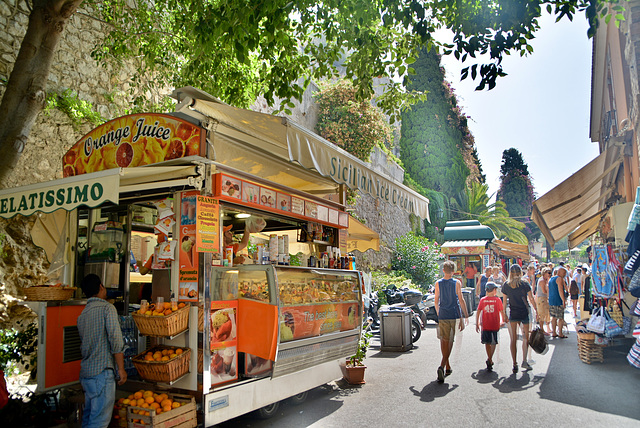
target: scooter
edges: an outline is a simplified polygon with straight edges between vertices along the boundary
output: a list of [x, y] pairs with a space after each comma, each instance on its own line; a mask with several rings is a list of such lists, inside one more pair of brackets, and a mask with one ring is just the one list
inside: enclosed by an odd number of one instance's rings
[[379, 315], [380, 303], [376, 292], [371, 292], [369, 298], [369, 304], [366, 318], [364, 328], [365, 332], [370, 332], [376, 334], [380, 332], [380, 320]]
[[430, 320], [438, 323], [438, 315], [435, 309], [435, 295], [431, 293], [428, 293], [423, 296], [421, 301], [418, 306], [420, 307], [425, 314], [425, 323]]

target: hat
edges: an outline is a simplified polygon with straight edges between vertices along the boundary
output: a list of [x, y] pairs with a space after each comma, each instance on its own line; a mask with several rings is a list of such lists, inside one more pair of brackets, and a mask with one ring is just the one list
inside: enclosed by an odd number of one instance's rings
[[488, 292], [493, 291], [493, 290], [498, 288], [497, 284], [493, 282], [487, 282], [485, 286], [486, 291]]
[[231, 225], [224, 226], [223, 228], [223, 232], [226, 232], [231, 230], [233, 226], [234, 225], [229, 224]]

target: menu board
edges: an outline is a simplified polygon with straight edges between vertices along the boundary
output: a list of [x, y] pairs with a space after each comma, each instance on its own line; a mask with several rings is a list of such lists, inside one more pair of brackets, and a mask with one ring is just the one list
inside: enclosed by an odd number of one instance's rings
[[222, 193], [227, 196], [232, 197], [238, 199], [242, 199], [242, 181], [238, 179], [224, 175], [222, 175], [222, 182], [221, 189]]
[[317, 205], [317, 219], [320, 221], [328, 222], [329, 220], [329, 208], [321, 205]]
[[317, 211], [318, 205], [315, 203], [309, 201], [305, 201], [305, 216], [317, 219]]
[[196, 200], [197, 208], [197, 214], [195, 228], [196, 251], [201, 252], [220, 253], [220, 221], [219, 206], [217, 202], [214, 198], [205, 196], [198, 195]]
[[216, 301], [211, 303], [210, 341], [211, 359], [211, 384], [214, 385], [232, 380], [237, 379], [238, 375], [237, 340], [237, 300], [230, 301]]
[[266, 206], [270, 208], [275, 208], [277, 199], [276, 192], [273, 190], [265, 188], [260, 188], [260, 205]]
[[305, 215], [304, 206], [304, 200], [299, 198], [293, 197], [292, 195], [291, 206], [291, 212], [295, 214], [301, 215]]
[[288, 195], [281, 193], [277, 193], [277, 208], [283, 211], [291, 211], [291, 201], [292, 197]]
[[250, 183], [243, 182], [242, 187], [243, 191], [242, 192], [242, 201], [246, 202], [258, 204], [259, 202], [260, 190], [260, 186]]

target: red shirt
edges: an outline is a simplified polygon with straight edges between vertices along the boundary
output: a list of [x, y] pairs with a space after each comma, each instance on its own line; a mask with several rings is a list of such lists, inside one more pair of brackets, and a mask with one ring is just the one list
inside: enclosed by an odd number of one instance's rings
[[465, 274], [467, 279], [474, 279], [475, 274], [477, 273], [477, 269], [473, 268], [475, 267], [467, 266], [464, 271]]
[[481, 329], [487, 331], [498, 331], [500, 328], [500, 314], [503, 310], [503, 304], [501, 299], [496, 296], [485, 296], [480, 301], [477, 310], [480, 314]]

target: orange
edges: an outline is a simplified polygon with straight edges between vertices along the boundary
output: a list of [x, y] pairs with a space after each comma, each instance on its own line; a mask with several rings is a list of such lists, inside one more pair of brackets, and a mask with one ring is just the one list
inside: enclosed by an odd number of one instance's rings
[[158, 409], [160, 406], [160, 404], [156, 402], [154, 402], [150, 404], [150, 408], [154, 409]]
[[154, 403], [155, 401], [153, 397], [154, 396], [148, 396], [145, 398], [145, 402], [148, 404]]
[[183, 350], [181, 348], [177, 348], [175, 351], [176, 354], [179, 355], [183, 353]]
[[167, 316], [171, 314], [172, 313], [171, 309], [167, 309], [164, 311], [164, 315]]
[[127, 398], [123, 400], [122, 404], [125, 405], [129, 405], [130, 403], [130, 399]]
[[178, 402], [174, 402], [172, 405], [172, 409], [173, 407], [174, 409], [180, 407], [181, 405], [182, 404]]
[[169, 355], [170, 359], [176, 358], [178, 356], [176, 355], [178, 354], [174, 353]]
[[153, 391], [148, 390], [143, 392], [143, 396], [144, 398], [149, 397], [153, 395]]
[[165, 357], [164, 355], [161, 359], [161, 361], [167, 361], [171, 358], [170, 357], [165, 355]]
[[141, 391], [138, 391], [133, 394], [136, 399], [142, 398], [143, 394]]
[[185, 303], [182, 303], [182, 302], [178, 304], [178, 308], [182, 308], [185, 307]]
[[164, 302], [163, 307], [164, 305], [164, 309], [170, 309], [171, 307], [171, 303], [169, 302]]
[[169, 405], [165, 406], [164, 405], [163, 410], [164, 412], [168, 412], [172, 410], [172, 407]]
[[153, 356], [148, 354], [146, 356], [145, 354], [144, 360], [147, 361], [153, 361]]
[[161, 407], [162, 405], [163, 409], [168, 406], [170, 407], [172, 404], [172, 400], [165, 398], [161, 403]]
[[157, 403], [161, 403], [164, 398], [162, 395], [163, 394], [159, 394], [155, 396], [155, 400]]
[[123, 404], [124, 400], [124, 398], [120, 398], [118, 401], [119, 404]]
[[163, 349], [161, 353], [162, 353], [163, 356], [167, 355], [169, 352], [169, 350], [167, 349]]
[[139, 413], [139, 410], [135, 409], [134, 410], [133, 408], [132, 413], [137, 414]]
[[145, 399], [143, 398], [139, 398], [136, 403], [137, 406], [143, 406], [141, 405], [145, 404]]
[[132, 394], [128, 396], [127, 399], [131, 400], [135, 398], [134, 394]]
[[145, 402], [146, 403], [144, 403], [140, 406], [143, 408], [149, 408], [149, 404]]

